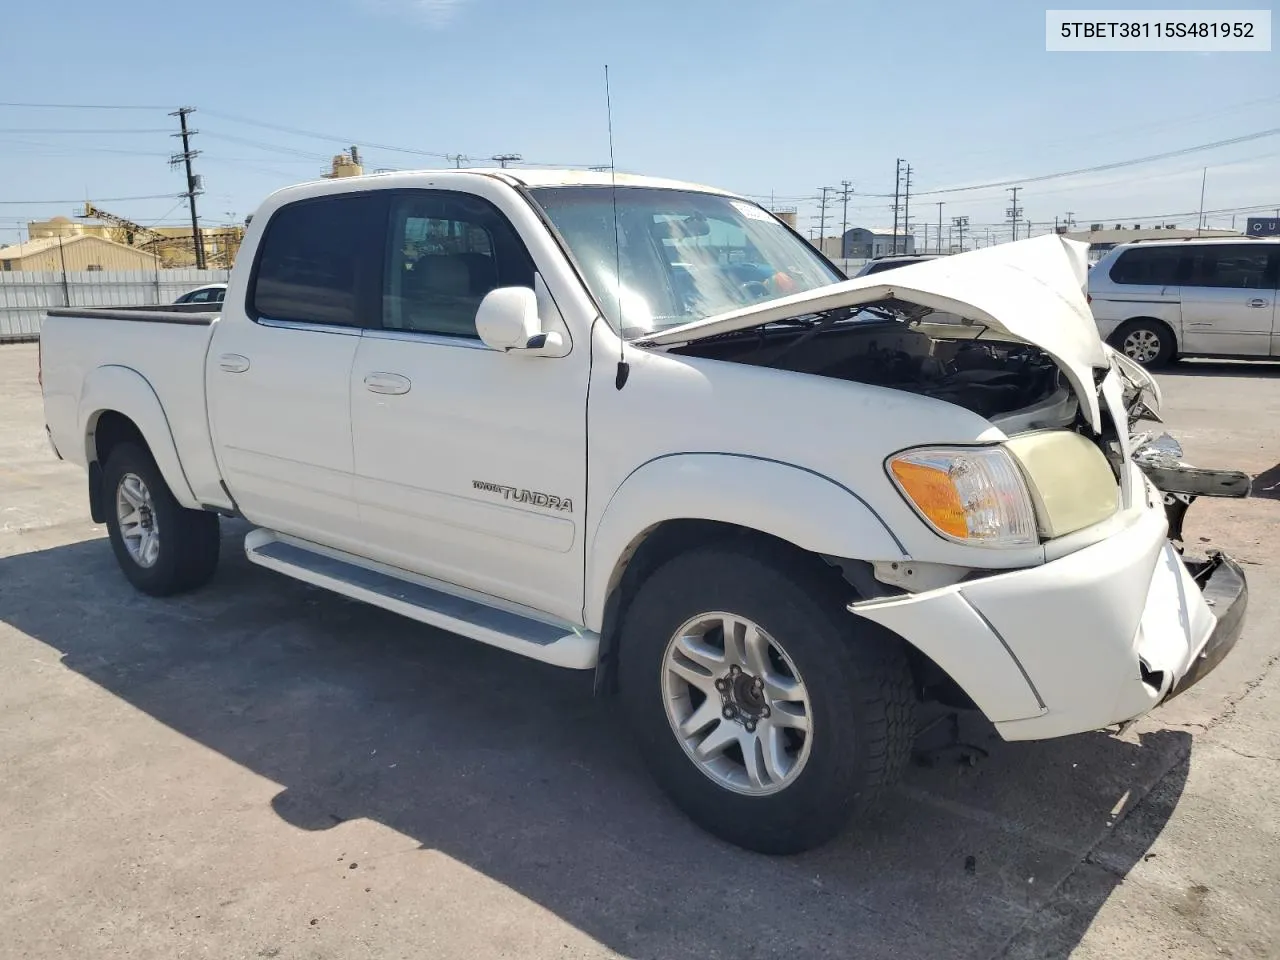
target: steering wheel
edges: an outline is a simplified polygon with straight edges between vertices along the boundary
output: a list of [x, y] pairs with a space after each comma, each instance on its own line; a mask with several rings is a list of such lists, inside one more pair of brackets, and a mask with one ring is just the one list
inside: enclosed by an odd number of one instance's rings
[[758, 300], [771, 296], [768, 286], [763, 281], [749, 281], [741, 284], [739, 290], [745, 300], [752, 301]]

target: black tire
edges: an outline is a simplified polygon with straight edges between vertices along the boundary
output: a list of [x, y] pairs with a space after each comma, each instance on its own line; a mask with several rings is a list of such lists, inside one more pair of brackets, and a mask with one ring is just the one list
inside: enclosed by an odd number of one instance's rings
[[[1169, 364], [1175, 355], [1176, 341], [1173, 333], [1169, 327], [1160, 321], [1152, 319], [1134, 319], [1121, 324], [1108, 339], [1109, 345], [1145, 368], [1156, 369]], [[1154, 357], [1145, 360], [1127, 353], [1125, 347], [1126, 341], [1135, 334], [1146, 337], [1155, 337], [1158, 344]]]
[[[908, 662], [900, 641], [847, 612], [848, 592], [831, 583], [826, 565], [763, 548], [722, 545], [701, 548], [668, 561], [643, 583], [629, 605], [620, 639], [620, 698], [641, 752], [658, 784], [688, 816], [710, 833], [739, 846], [767, 854], [792, 854], [819, 846], [838, 834], [854, 814], [864, 811], [902, 774], [914, 739], [914, 694]], [[813, 737], [807, 761], [791, 783], [766, 796], [747, 796], [719, 784], [697, 766], [675, 736], [663, 702], [662, 673], [668, 643], [682, 624], [706, 611], [722, 611], [751, 619], [783, 647], [809, 690]]]
[[[118, 563], [127, 579], [141, 592], [154, 596], [166, 596], [198, 588], [212, 579], [219, 558], [220, 534], [218, 516], [207, 511], [185, 509], [174, 498], [149, 452], [136, 443], [122, 442], [112, 450], [103, 471], [102, 499], [110, 541]], [[140, 478], [150, 493], [159, 544], [155, 561], [148, 567], [134, 559], [125, 543], [117, 507], [117, 496], [122, 480], [130, 474]]]

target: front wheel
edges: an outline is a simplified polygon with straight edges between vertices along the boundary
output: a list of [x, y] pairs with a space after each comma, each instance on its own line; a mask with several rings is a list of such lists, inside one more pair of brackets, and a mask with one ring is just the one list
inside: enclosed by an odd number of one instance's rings
[[844, 593], [827, 588], [827, 571], [798, 559], [725, 546], [705, 548], [670, 560], [643, 584], [631, 602], [620, 642], [620, 684], [623, 703], [643, 754], [658, 783], [693, 820], [722, 839], [763, 853], [796, 853], [827, 842], [902, 772], [913, 737], [913, 694], [907, 661], [899, 644], [862, 624], [844, 609]]
[[108, 533], [116, 559], [127, 579], [140, 591], [155, 596], [169, 595], [200, 587], [213, 576], [219, 556], [219, 522], [216, 514], [183, 508], [175, 499], [149, 452], [137, 444], [126, 442], [115, 446], [107, 460], [102, 479]]

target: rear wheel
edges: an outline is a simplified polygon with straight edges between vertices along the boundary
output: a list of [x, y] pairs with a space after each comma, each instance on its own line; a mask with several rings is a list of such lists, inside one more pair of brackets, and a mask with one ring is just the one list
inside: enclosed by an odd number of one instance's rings
[[106, 523], [113, 550], [124, 575], [138, 590], [157, 597], [202, 587], [214, 574], [219, 554], [219, 524], [217, 514], [183, 508], [173, 496], [149, 452], [135, 443], [119, 443], [111, 452], [103, 471], [103, 501], [106, 506]]
[[828, 840], [901, 774], [913, 737], [913, 693], [906, 658], [899, 645], [879, 632], [859, 630], [859, 622], [843, 608], [843, 593], [819, 585], [823, 572], [796, 559], [725, 546], [705, 548], [670, 560], [643, 584], [631, 602], [621, 638], [620, 686], [623, 703], [645, 759], [659, 784], [692, 819], [724, 840], [761, 852], [781, 854], [804, 851]]
[[1155, 368], [1166, 365], [1173, 357], [1176, 345], [1172, 331], [1164, 324], [1154, 320], [1138, 319], [1123, 323], [1109, 338], [1109, 344], [1137, 363], [1148, 368]]

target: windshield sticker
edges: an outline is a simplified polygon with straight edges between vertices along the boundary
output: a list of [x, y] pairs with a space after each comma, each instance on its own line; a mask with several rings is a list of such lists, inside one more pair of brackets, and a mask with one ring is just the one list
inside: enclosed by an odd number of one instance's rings
[[752, 204], [736, 201], [730, 201], [733, 208], [747, 218], [753, 220], [772, 223], [776, 222], [770, 214], [761, 208]]

